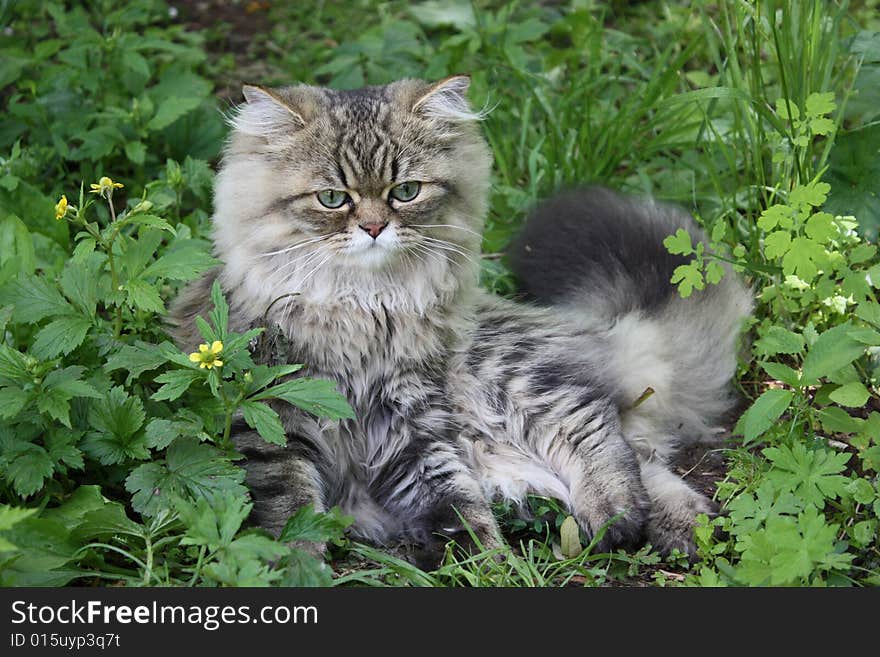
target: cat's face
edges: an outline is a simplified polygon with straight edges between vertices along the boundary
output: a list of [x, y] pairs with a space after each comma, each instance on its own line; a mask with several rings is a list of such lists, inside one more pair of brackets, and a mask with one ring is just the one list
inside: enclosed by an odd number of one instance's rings
[[473, 274], [473, 262], [478, 257], [490, 166], [490, 154], [475, 124], [478, 117], [469, 108], [464, 97], [469, 79], [457, 77], [433, 84], [412, 80], [347, 92], [302, 86], [273, 90], [245, 87], [246, 104], [232, 121], [234, 130], [218, 180], [214, 234], [219, 254], [227, 264], [227, 275], [244, 279], [258, 274], [261, 286], [276, 296], [293, 293], [314, 297], [371, 294], [378, 285], [405, 288], [413, 277], [447, 278]]

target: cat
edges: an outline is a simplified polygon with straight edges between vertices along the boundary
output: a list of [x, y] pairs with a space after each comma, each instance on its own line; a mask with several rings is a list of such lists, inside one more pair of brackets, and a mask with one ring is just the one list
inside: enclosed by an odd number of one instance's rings
[[269, 444], [240, 421], [235, 436], [254, 499], [253, 521], [277, 535], [290, 514], [307, 503], [322, 511], [336, 505], [353, 517], [352, 536], [379, 545], [413, 545], [417, 564], [436, 564], [448, 539], [489, 549], [504, 543], [490, 504], [504, 498], [522, 506], [529, 493], [560, 499], [589, 538], [604, 531], [596, 549], [636, 546], [646, 538], [661, 551], [693, 551], [694, 516], [712, 512], [712, 502], [689, 487], [668, 465], [678, 446], [711, 436], [733, 400], [728, 385], [734, 372], [736, 335], [751, 306], [749, 290], [728, 271], [722, 282], [682, 300], [668, 281], [680, 258], [668, 254], [660, 241], [682, 226], [699, 240], [702, 234], [687, 214], [670, 206], [632, 200], [600, 187], [570, 192], [536, 209], [510, 253], [529, 301], [513, 301], [492, 295], [478, 286], [481, 237], [490, 184], [491, 154], [478, 126], [482, 117], [467, 102], [468, 76], [456, 76], [434, 83], [411, 79], [347, 92], [303, 85], [274, 89], [245, 85], [216, 181], [213, 240], [221, 265], [184, 289], [170, 310], [172, 333], [180, 347], [191, 350], [200, 341], [193, 318], [207, 315], [212, 282], [218, 279], [229, 301], [231, 330], [267, 325], [278, 339], [269, 351], [287, 362], [305, 363], [301, 374], [335, 381], [355, 412], [356, 420], [328, 421], [281, 403], [277, 407], [289, 438], [286, 448]]

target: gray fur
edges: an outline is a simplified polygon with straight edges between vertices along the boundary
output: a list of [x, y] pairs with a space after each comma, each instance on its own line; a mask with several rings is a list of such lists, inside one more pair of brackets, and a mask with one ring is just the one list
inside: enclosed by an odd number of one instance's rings
[[[522, 502], [528, 493], [551, 495], [565, 502], [589, 536], [610, 523], [602, 547], [636, 544], [646, 533], [663, 548], [688, 545], [693, 513], [702, 507], [687, 488], [657, 473], [682, 437], [675, 424], [686, 426], [689, 439], [712, 424], [729, 403], [725, 387], [732, 373], [732, 340], [748, 302], [711, 321], [693, 321], [689, 313], [703, 306], [667, 299], [645, 316], [634, 306], [626, 317], [602, 312], [604, 289], [625, 289], [596, 272], [554, 309], [496, 298], [477, 287], [477, 263], [489, 184], [490, 154], [464, 98], [465, 77], [433, 84], [408, 79], [383, 87], [344, 92], [301, 86], [278, 90], [246, 89], [248, 104], [239, 111], [218, 177], [213, 221], [216, 252], [224, 264], [182, 294], [172, 310], [177, 343], [190, 350], [199, 340], [191, 320], [208, 311], [206, 289], [218, 278], [229, 300], [234, 330], [267, 323], [280, 332], [286, 361], [306, 363], [301, 374], [334, 380], [357, 413], [354, 421], [321, 420], [288, 406], [278, 407], [289, 438], [288, 448], [274, 448], [245, 430], [235, 439], [248, 458], [248, 480], [256, 498], [256, 520], [275, 532], [299, 505], [311, 502], [322, 508], [338, 505], [354, 517], [353, 535], [379, 544], [414, 543], [422, 546], [425, 564], [437, 559], [443, 535], [465, 540], [462, 517], [485, 546], [497, 545], [500, 536], [488, 503], [504, 498]], [[704, 389], [680, 388], [681, 355], [657, 340], [677, 323], [693, 324], [703, 343], [722, 342], [705, 364]], [[388, 199], [388, 188], [403, 181], [421, 181], [421, 194], [408, 204]], [[314, 195], [322, 189], [347, 190], [351, 200], [338, 210], [323, 208]], [[644, 367], [625, 351], [644, 333], [646, 321], [655, 353], [637, 354], [651, 363]], [[705, 297], [724, 306], [731, 291], [747, 299], [736, 283]], [[645, 383], [658, 391], [635, 411], [627, 411]], [[358, 226], [380, 222], [388, 226], [374, 239]], [[278, 342], [262, 357], [277, 359]]]

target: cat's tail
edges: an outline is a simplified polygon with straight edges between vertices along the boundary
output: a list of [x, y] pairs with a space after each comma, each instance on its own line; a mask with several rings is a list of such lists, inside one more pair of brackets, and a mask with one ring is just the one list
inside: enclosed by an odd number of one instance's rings
[[753, 298], [749, 290], [728, 267], [721, 282], [682, 298], [670, 282], [674, 269], [690, 259], [670, 254], [661, 242], [682, 227], [696, 240], [705, 241], [705, 236], [688, 214], [674, 206], [627, 197], [597, 186], [566, 192], [543, 203], [533, 211], [511, 251], [511, 261], [524, 293], [540, 304], [554, 305], [589, 329], [586, 339], [602, 341], [600, 370], [619, 398], [625, 436], [638, 450], [668, 458], [679, 444], [710, 438], [735, 401], [730, 382], [735, 372], [738, 340], [744, 318], [750, 313]]

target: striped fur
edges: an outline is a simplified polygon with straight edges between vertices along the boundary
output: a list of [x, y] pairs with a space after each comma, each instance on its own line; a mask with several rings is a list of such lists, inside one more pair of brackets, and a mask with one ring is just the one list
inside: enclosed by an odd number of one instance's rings
[[[186, 349], [199, 342], [192, 318], [205, 312], [206, 289], [218, 278], [230, 301], [233, 329], [266, 324], [277, 328], [280, 342], [259, 357], [306, 363], [302, 374], [334, 380], [355, 411], [355, 420], [335, 422], [316, 418], [289, 406], [278, 406], [290, 441], [286, 448], [270, 446], [245, 429], [235, 439], [247, 457], [248, 481], [256, 497], [255, 521], [276, 532], [298, 506], [311, 502], [321, 509], [336, 505], [355, 517], [353, 535], [379, 544], [416, 543], [426, 564], [435, 561], [446, 535], [467, 543], [463, 519], [486, 547], [501, 540], [488, 503], [504, 498], [522, 501], [529, 492], [554, 496], [565, 502], [589, 536], [609, 524], [602, 547], [634, 545], [647, 534], [663, 548], [687, 547], [694, 514], [708, 505], [662, 465], [678, 436], [667, 426], [658, 427], [654, 459], [637, 441], [654, 439], [650, 424], [670, 413], [626, 414], [634, 384], [626, 380], [626, 354], [614, 352], [628, 341], [618, 317], [591, 317], [578, 302], [551, 308], [496, 298], [477, 288], [478, 258], [489, 183], [491, 156], [464, 98], [468, 80], [460, 76], [434, 84], [413, 80], [347, 92], [300, 86], [275, 90], [248, 88], [219, 172], [215, 197], [214, 242], [223, 265], [183, 292], [172, 309], [175, 338]], [[422, 183], [418, 196], [407, 203], [394, 200], [388, 190], [405, 180]], [[345, 190], [349, 200], [338, 209], [324, 208], [315, 195], [323, 189]], [[728, 353], [718, 353], [718, 380], [730, 378]], [[700, 426], [708, 426], [727, 403], [718, 401]], [[386, 225], [375, 238], [360, 226]], [[717, 385], [706, 396], [724, 396]]]

